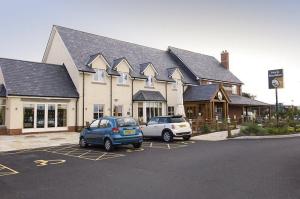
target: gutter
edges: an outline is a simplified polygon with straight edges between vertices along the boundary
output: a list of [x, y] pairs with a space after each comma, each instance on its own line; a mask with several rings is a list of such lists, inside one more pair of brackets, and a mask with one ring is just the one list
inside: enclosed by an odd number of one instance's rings
[[114, 115], [111, 113], [113, 113], [112, 110], [112, 74], [110, 80], [111, 80], [110, 83], [110, 116]]
[[168, 97], [167, 86], [168, 82], [166, 82], [165, 85], [165, 92], [166, 98], [165, 96], [166, 100], [166, 116], [168, 113]]
[[133, 78], [132, 82], [132, 86], [131, 99], [131, 106], [132, 104], [131, 111], [131, 115], [133, 118], [133, 87], [134, 83], [133, 85], [135, 78]]
[[85, 73], [84, 71], [83, 73], [83, 88], [82, 92], [83, 98], [82, 107], [83, 105], [82, 109], [83, 113], [82, 111], [82, 127], [84, 127], [85, 113], [84, 115], [85, 111], [85, 75], [84, 77]]

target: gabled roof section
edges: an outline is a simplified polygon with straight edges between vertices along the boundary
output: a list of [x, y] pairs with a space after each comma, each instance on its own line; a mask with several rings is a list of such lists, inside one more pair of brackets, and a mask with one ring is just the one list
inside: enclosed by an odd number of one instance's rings
[[170, 52], [176, 56], [194, 75], [200, 79], [203, 79], [216, 80], [235, 83], [242, 84], [242, 82], [233, 74], [230, 71], [225, 69], [219, 61], [215, 58], [214, 57], [198, 53], [185, 50], [173, 47], [169, 47]]
[[90, 67], [90, 63], [91, 65], [92, 63], [96, 58], [101, 57], [105, 62], [108, 67], [110, 67], [110, 66], [105, 58], [101, 53], [98, 53], [90, 56], [88, 61], [87, 61], [86, 65]]
[[163, 96], [159, 91], [153, 91], [142, 90], [138, 91], [135, 95], [134, 93], [133, 100], [134, 101], [166, 101], [166, 100]]
[[6, 59], [0, 58], [0, 67], [3, 75], [6, 92], [6, 96], [23, 96], [46, 97], [71, 98], [78, 98], [79, 96], [75, 87], [64, 65], [57, 65], [17, 60], [10, 59]]
[[147, 62], [147, 63], [140, 64], [140, 73], [143, 74], [146, 69], [150, 66], [151, 66], [155, 73], [158, 74], [157, 70], [156, 69], [152, 63], [151, 62]]
[[[190, 86], [187, 89], [184, 93], [183, 96], [183, 100], [188, 102], [188, 101], [192, 102], [199, 101], [211, 101], [215, 97], [217, 92], [221, 89], [219, 84], [210, 84], [208, 85]], [[225, 95], [224, 92], [223, 95]]]
[[270, 104], [266, 103], [256, 100], [251, 99], [249, 98], [237, 95], [230, 95], [229, 97], [231, 101], [230, 103], [231, 105], [235, 105], [252, 106], [271, 106]]
[[177, 67], [175, 68], [169, 68], [167, 69], [168, 73], [168, 76], [171, 77], [172, 77], [175, 72], [178, 71], [182, 77], [183, 77], [183, 76], [179, 68]]
[[120, 57], [122, 58], [115, 59], [113, 62], [113, 67], [111, 68], [116, 69], [117, 68], [119, 64], [123, 61], [126, 62], [126, 63], [129, 67], [130, 70], [132, 70], [132, 67], [128, 61], [125, 57]]
[[[133, 71], [131, 72], [138, 77], [140, 73], [140, 64], [145, 63], [151, 62], [155, 67], [158, 73], [156, 79], [164, 81], [172, 81], [168, 76], [167, 68], [178, 67], [178, 64], [170, 54], [170, 53], [166, 51], [135, 44], [110, 38], [84, 32], [63, 27], [59, 26], [55, 26], [64, 43], [72, 57], [76, 66], [77, 66], [78, 70], [83, 71], [85, 70], [90, 71], [90, 69], [86, 66], [86, 62], [90, 55], [97, 54], [95, 53], [101, 52], [108, 62], [110, 66], [114, 66], [114, 60], [118, 59], [121, 57], [125, 57], [132, 67]], [[189, 77], [189, 73], [183, 72], [185, 83], [195, 84], [192, 78]]]

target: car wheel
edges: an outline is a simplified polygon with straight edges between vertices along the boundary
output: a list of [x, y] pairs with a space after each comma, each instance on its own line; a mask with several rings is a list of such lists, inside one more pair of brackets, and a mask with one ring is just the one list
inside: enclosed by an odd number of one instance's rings
[[173, 140], [173, 134], [169, 131], [164, 131], [162, 135], [163, 141], [166, 142], [172, 142]]
[[107, 138], [104, 143], [104, 147], [106, 151], [112, 151], [113, 149], [113, 145], [110, 139], [108, 138]]
[[82, 138], [84, 137], [80, 138], [79, 144], [81, 148], [86, 148], [87, 146], [87, 144], [84, 138]]
[[183, 136], [183, 140], [186, 141], [190, 140], [191, 136], [190, 135], [188, 136]]
[[142, 144], [143, 143], [134, 143], [133, 146], [135, 148], [141, 148]]

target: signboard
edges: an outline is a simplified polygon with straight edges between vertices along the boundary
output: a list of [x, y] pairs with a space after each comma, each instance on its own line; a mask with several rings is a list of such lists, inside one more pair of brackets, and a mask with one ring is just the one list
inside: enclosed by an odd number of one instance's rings
[[270, 70], [268, 71], [268, 75], [269, 89], [283, 88], [283, 69], [278, 69], [276, 70]]

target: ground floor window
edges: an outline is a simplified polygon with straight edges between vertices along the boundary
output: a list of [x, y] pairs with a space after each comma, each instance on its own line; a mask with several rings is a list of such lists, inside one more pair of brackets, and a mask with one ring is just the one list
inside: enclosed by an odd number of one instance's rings
[[160, 102], [146, 102], [146, 120], [148, 121], [153, 117], [157, 116], [161, 116], [162, 114], [162, 103]]
[[5, 116], [6, 104], [6, 100], [4, 99], [0, 99], [0, 126], [3, 125], [5, 125]]
[[63, 127], [67, 127], [67, 105], [65, 104], [42, 104], [38, 103], [40, 104], [24, 104], [23, 107], [23, 127], [24, 129], [35, 128], [46, 128]]
[[169, 106], [168, 109], [168, 115], [174, 115], [174, 106]]
[[114, 108], [114, 116], [123, 116], [123, 106], [121, 105], [115, 105]]
[[104, 113], [104, 105], [102, 104], [94, 104], [93, 118], [95, 119], [99, 119], [99, 118], [103, 117]]

